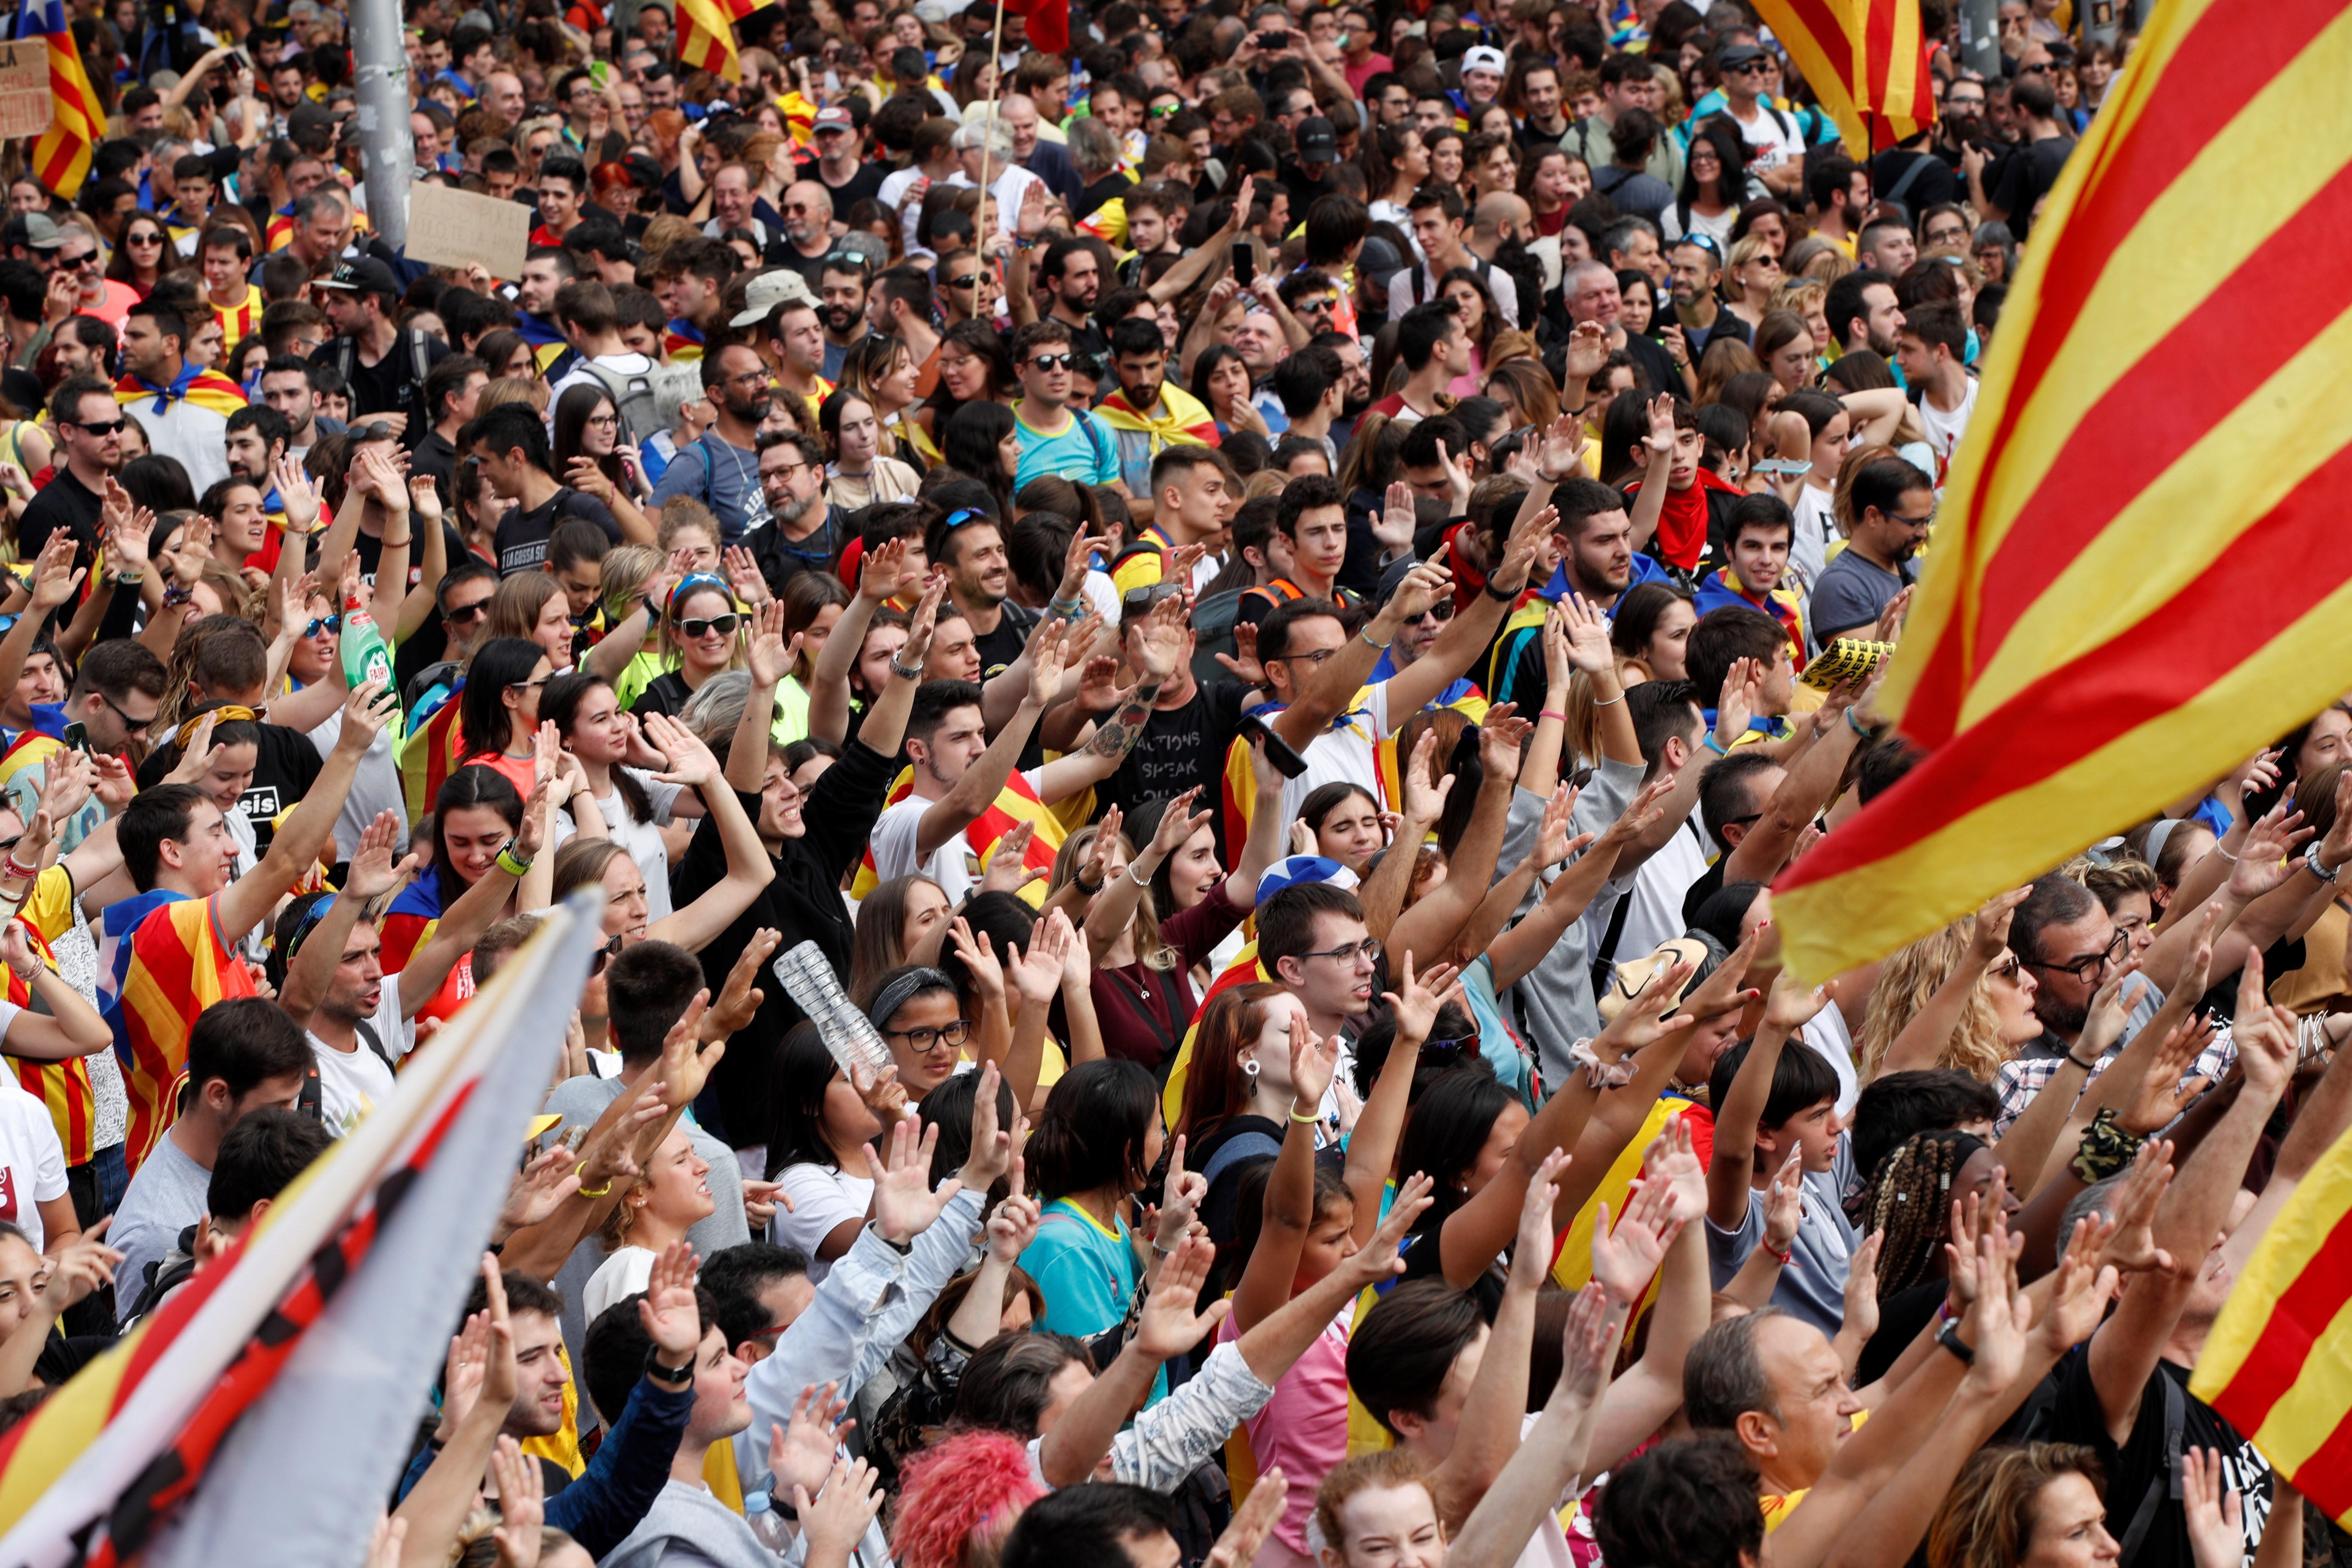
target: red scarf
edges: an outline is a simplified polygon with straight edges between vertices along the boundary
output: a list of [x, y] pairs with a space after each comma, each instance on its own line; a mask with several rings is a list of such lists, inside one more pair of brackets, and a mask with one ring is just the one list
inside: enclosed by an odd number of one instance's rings
[[[1682, 490], [1668, 489], [1656, 530], [1656, 553], [1685, 573], [1696, 568], [1708, 544], [1708, 490], [1738, 496], [1741, 490], [1705, 468], [1700, 468], [1692, 485]], [[1639, 495], [1639, 484], [1628, 492], [1629, 499]]]

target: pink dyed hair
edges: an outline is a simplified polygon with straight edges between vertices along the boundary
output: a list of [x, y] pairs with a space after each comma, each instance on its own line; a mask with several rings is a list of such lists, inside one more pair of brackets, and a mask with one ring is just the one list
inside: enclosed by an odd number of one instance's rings
[[982, 1531], [1001, 1537], [1020, 1512], [1047, 1491], [1034, 1475], [1026, 1443], [1011, 1434], [995, 1430], [963, 1430], [907, 1460], [891, 1545], [901, 1568], [964, 1568], [969, 1544]]

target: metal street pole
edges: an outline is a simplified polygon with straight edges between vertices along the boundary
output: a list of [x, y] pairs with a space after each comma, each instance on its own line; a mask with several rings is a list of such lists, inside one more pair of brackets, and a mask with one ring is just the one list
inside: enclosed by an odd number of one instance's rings
[[404, 247], [414, 158], [406, 59], [399, 0], [354, 0], [352, 6], [353, 51], [368, 215], [374, 232], [394, 250]]

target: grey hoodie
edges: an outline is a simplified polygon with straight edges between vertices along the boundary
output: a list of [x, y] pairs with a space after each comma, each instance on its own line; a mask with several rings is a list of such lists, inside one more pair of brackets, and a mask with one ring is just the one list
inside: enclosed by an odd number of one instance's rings
[[[1516, 1014], [1522, 1037], [1536, 1050], [1545, 1086], [1555, 1091], [1570, 1071], [1570, 1050], [1576, 1041], [1600, 1034], [1601, 1026], [1591, 981], [1591, 931], [1605, 929], [1612, 909], [1633, 881], [1633, 872], [1612, 879], [1529, 973], [1511, 987], [1505, 1002]], [[1594, 770], [1572, 809], [1571, 833], [1600, 833], [1622, 816], [1641, 786], [1643, 767], [1603, 760]], [[1516, 786], [1496, 868], [1515, 866], [1532, 847], [1546, 803], [1545, 798]], [[1513, 920], [1525, 919], [1559, 872], [1556, 869], [1528, 890]]]
[[630, 1535], [601, 1562], [600, 1568], [657, 1568], [664, 1563], [715, 1563], [723, 1568], [780, 1568], [781, 1559], [754, 1535], [749, 1524], [703, 1487], [672, 1479]]

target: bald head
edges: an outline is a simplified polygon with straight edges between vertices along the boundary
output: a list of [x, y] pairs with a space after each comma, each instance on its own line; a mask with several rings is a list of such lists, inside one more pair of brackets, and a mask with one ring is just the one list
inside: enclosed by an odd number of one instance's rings
[[1526, 238], [1533, 223], [1533, 214], [1528, 203], [1514, 193], [1496, 192], [1481, 198], [1474, 208], [1472, 229], [1474, 237], [1482, 241], [1513, 237]]
[[814, 255], [821, 247], [829, 242], [829, 228], [833, 209], [830, 193], [820, 182], [798, 180], [787, 187], [783, 198], [783, 226], [787, 236], [804, 255]]
[[524, 89], [518, 76], [508, 71], [494, 71], [486, 79], [481, 99], [485, 106], [512, 125], [521, 120], [524, 105]]

